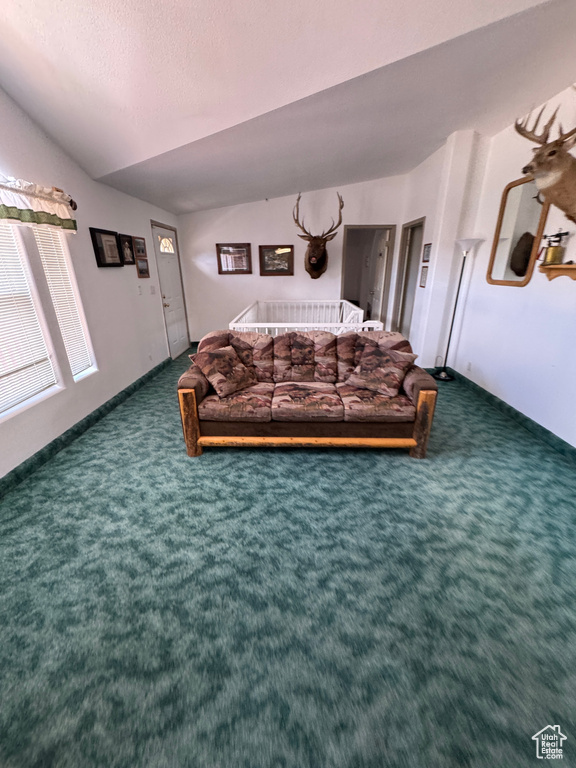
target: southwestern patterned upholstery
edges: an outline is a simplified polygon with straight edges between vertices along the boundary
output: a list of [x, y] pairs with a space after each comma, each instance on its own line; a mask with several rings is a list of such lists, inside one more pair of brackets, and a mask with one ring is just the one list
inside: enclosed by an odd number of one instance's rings
[[291, 381], [298, 382], [315, 382], [335, 383], [337, 379], [337, 372], [336, 339], [335, 335], [325, 331], [310, 331], [308, 332], [292, 332], [280, 335], [274, 338], [274, 379], [276, 383]]
[[[401, 438], [413, 436], [417, 447], [412, 455], [422, 458], [425, 454], [431, 419], [418, 409], [421, 391], [436, 391], [436, 382], [428, 373], [413, 364], [415, 358], [409, 342], [398, 333], [384, 331], [348, 333], [337, 336], [324, 331], [294, 332], [274, 337], [262, 334], [223, 330], [210, 333], [202, 339], [188, 371], [180, 378], [179, 389], [194, 390], [197, 408], [198, 432], [201, 437], [203, 422], [209, 435], [255, 435], [266, 435], [273, 440], [275, 422], [284, 423], [279, 434], [285, 434], [291, 422], [309, 423], [299, 428], [309, 435], [314, 423], [325, 423], [319, 430], [331, 436], [358, 434], [362, 437], [383, 435]], [[228, 356], [231, 350], [253, 377], [251, 385], [219, 397], [197, 364], [199, 358], [210, 363], [224, 351]], [[188, 455], [199, 455], [192, 437]], [[248, 423], [269, 425], [258, 432]], [[227, 422], [246, 422], [246, 426], [239, 425], [227, 427]], [[358, 432], [349, 432], [352, 423], [358, 423]]]
[[235, 350], [244, 365], [249, 368], [253, 368], [258, 382], [273, 382], [274, 365], [273, 360], [273, 337], [269, 335], [250, 332], [240, 332], [225, 330], [210, 332], [199, 342], [198, 353], [220, 349], [230, 344]]
[[271, 418], [271, 406], [274, 389], [274, 384], [270, 382], [260, 382], [254, 385], [221, 398], [214, 394], [205, 397], [198, 405], [199, 418], [208, 421], [269, 422]]
[[272, 401], [272, 421], [344, 421], [344, 406], [334, 384], [319, 382], [292, 382], [276, 384]]
[[407, 395], [399, 395], [395, 397], [390, 397], [367, 389], [355, 387], [345, 382], [336, 384], [337, 391], [341, 398], [344, 409], [344, 422], [414, 422], [416, 410], [415, 405]]
[[244, 365], [233, 347], [229, 345], [218, 349], [207, 350], [197, 353], [194, 357], [194, 362], [201, 370], [215, 390], [218, 396], [224, 397], [252, 385], [258, 381], [253, 367], [248, 368]]
[[420, 392], [423, 390], [438, 389], [435, 380], [423, 369], [414, 364], [408, 371], [402, 384], [402, 390], [410, 399], [416, 405]]
[[397, 396], [408, 369], [413, 365], [416, 355], [389, 348], [384, 350], [375, 343], [367, 343], [360, 357], [360, 361], [348, 378], [346, 383], [359, 388], [370, 390], [391, 398]]
[[367, 343], [372, 345], [376, 344], [382, 349], [396, 349], [403, 352], [412, 353], [412, 349], [409, 342], [398, 332], [376, 331], [374, 332], [349, 332], [336, 337], [338, 365], [338, 382], [344, 382], [360, 362], [361, 356]]
[[199, 402], [207, 395], [211, 388], [210, 384], [198, 366], [194, 362], [195, 355], [190, 355], [192, 364], [189, 368], [180, 378], [178, 382], [178, 389], [191, 389], [195, 390], [196, 401]]

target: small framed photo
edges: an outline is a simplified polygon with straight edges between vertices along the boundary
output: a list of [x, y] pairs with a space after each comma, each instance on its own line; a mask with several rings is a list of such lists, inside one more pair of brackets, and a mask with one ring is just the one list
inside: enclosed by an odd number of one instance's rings
[[149, 278], [150, 276], [149, 267], [149, 263], [147, 258], [142, 258], [136, 257], [136, 262], [138, 278]]
[[294, 245], [260, 245], [259, 249], [260, 275], [265, 276], [293, 276], [294, 272]]
[[252, 274], [251, 249], [251, 243], [229, 243], [227, 244], [216, 244], [218, 264], [218, 274]]
[[432, 245], [431, 243], [428, 243], [423, 246], [422, 262], [425, 263], [429, 262], [430, 260], [431, 251]]
[[134, 249], [132, 236], [120, 234], [119, 236], [120, 248], [123, 260], [124, 265], [135, 265], [135, 260]]
[[428, 270], [428, 266], [423, 266], [421, 270], [420, 281], [419, 286], [423, 288], [427, 287], [426, 286]]
[[144, 237], [137, 237], [133, 236], [132, 238], [134, 255], [136, 259], [140, 258], [147, 259], [146, 243]]
[[98, 267], [122, 267], [123, 263], [118, 234], [112, 231], [94, 228], [90, 227], [90, 233], [95, 254]]

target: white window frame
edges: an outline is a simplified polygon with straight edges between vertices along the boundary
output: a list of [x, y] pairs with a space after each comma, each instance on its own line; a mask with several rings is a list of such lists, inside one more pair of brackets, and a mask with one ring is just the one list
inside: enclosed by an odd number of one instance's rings
[[37, 317], [40, 329], [54, 372], [56, 383], [6, 410], [0, 413], [0, 423], [53, 396], [65, 388], [62, 382], [62, 372], [55, 352], [51, 334], [46, 318], [40, 295], [32, 271], [28, 252], [22, 237], [20, 225], [7, 222], [13, 233], [20, 256], [21, 262]]
[[[38, 257], [48, 289], [48, 294], [51, 305], [54, 310], [59, 334], [63, 342], [68, 366], [74, 382], [78, 382], [98, 371], [94, 351], [77, 281], [67, 240], [68, 235], [57, 229], [55, 233], [59, 241], [71, 288], [74, 298], [76, 309], [84, 337], [84, 341], [91, 363], [89, 367], [76, 374], [72, 374], [68, 352], [65, 346], [61, 329], [56, 310], [54, 301], [51, 295], [50, 288], [36, 239], [34, 236], [34, 246], [38, 252]], [[31, 226], [33, 232], [42, 228], [36, 224]]]
[[[63, 232], [57, 232], [61, 247], [80, 322], [83, 330], [86, 346], [92, 362], [91, 366], [75, 375], [72, 372], [62, 334], [33, 229], [39, 225], [22, 225], [7, 221], [14, 235], [40, 328], [48, 354], [52, 364], [56, 380], [55, 384], [0, 413], [0, 424], [66, 389], [66, 381], [77, 383], [98, 371], [96, 360], [79, 289], [67, 241]], [[59, 358], [66, 359], [67, 375], [64, 374]], [[51, 318], [51, 323], [47, 319], [47, 311]], [[36, 262], [33, 269], [32, 260]], [[39, 279], [42, 287], [37, 284]]]

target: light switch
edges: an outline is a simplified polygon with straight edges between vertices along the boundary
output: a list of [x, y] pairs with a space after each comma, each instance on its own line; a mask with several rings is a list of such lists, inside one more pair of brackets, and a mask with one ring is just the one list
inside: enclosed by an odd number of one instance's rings
[[150, 295], [155, 295], [156, 293], [156, 289], [155, 285], [150, 285]]

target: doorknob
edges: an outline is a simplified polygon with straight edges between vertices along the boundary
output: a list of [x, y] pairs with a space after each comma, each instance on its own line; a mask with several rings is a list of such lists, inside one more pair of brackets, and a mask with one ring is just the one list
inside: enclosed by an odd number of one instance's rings
[[164, 302], [163, 304], [163, 308], [164, 306], [165, 308], [170, 306], [170, 304]]

